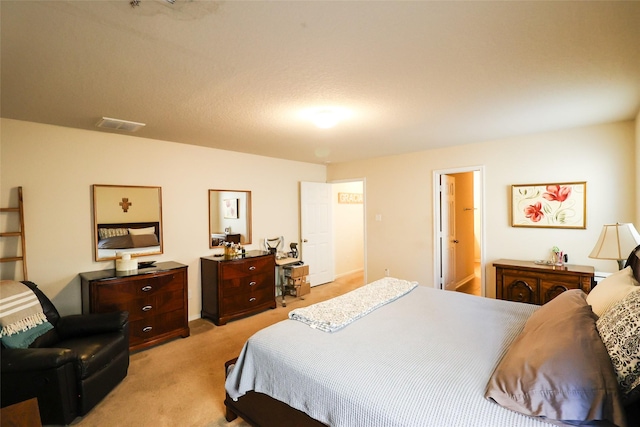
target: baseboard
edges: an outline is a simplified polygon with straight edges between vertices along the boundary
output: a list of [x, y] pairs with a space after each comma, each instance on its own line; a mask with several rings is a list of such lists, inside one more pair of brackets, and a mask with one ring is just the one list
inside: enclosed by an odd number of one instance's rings
[[362, 268], [358, 269], [356, 269], [351, 271], [335, 275], [335, 279], [333, 280], [337, 279], [350, 275], [358, 273], [364, 272], [364, 269]]
[[471, 281], [474, 280], [475, 276], [475, 274], [472, 274], [468, 276], [460, 281], [457, 282], [455, 286], [455, 288], [456, 290]]

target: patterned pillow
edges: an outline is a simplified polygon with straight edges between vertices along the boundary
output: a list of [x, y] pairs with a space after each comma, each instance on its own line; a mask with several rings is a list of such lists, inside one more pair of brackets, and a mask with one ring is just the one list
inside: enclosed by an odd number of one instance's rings
[[640, 282], [640, 245], [638, 245], [630, 254], [627, 260], [626, 266], [630, 266], [631, 267], [636, 281]]
[[104, 239], [112, 237], [123, 236], [129, 234], [129, 233], [127, 228], [99, 228], [98, 233], [99, 231], [99, 239]]
[[629, 294], [599, 318], [596, 324], [599, 333], [606, 347], [615, 370], [622, 393], [623, 402], [625, 405], [640, 400], [640, 289]]

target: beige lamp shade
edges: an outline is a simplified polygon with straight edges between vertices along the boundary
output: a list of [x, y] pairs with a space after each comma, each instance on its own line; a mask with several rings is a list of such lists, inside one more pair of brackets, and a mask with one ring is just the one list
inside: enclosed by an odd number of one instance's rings
[[617, 260], [621, 269], [624, 260], [626, 260], [633, 249], [640, 244], [640, 235], [637, 231], [632, 223], [605, 224], [599, 238], [589, 257], [597, 259], [602, 259]]

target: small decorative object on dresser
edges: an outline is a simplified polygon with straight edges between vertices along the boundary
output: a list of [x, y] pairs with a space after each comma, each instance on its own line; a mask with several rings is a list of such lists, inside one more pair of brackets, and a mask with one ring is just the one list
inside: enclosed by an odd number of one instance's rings
[[266, 309], [276, 307], [275, 290], [275, 255], [260, 251], [249, 251], [244, 254], [232, 259], [224, 259], [213, 257], [201, 257], [202, 293], [202, 317], [211, 319], [217, 325], [224, 325], [230, 320], [253, 314]]
[[129, 347], [131, 351], [143, 349], [177, 337], [188, 337], [190, 333], [188, 322], [188, 291], [187, 266], [176, 262], [160, 262], [151, 267], [125, 272], [121, 272], [113, 269], [81, 273], [82, 301], [82, 313], [100, 313], [112, 311], [128, 311], [130, 328]]
[[496, 268], [496, 297], [500, 299], [542, 305], [551, 300], [563, 292], [572, 289], [580, 289], [587, 293], [590, 291], [594, 275], [594, 268], [590, 266], [575, 265], [567, 264], [561, 266], [550, 264], [539, 264], [535, 262], [501, 259], [492, 263]]

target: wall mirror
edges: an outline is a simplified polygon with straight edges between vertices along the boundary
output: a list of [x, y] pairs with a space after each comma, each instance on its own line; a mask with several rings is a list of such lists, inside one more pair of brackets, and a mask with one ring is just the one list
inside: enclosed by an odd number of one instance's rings
[[100, 261], [118, 259], [123, 253], [128, 253], [133, 257], [150, 255], [163, 253], [161, 187], [98, 185], [93, 185], [94, 234], [95, 248], [95, 260]]
[[223, 190], [209, 190], [209, 247], [212, 248], [219, 246], [221, 241], [229, 241], [242, 244], [250, 244], [252, 239], [251, 224], [251, 191]]

